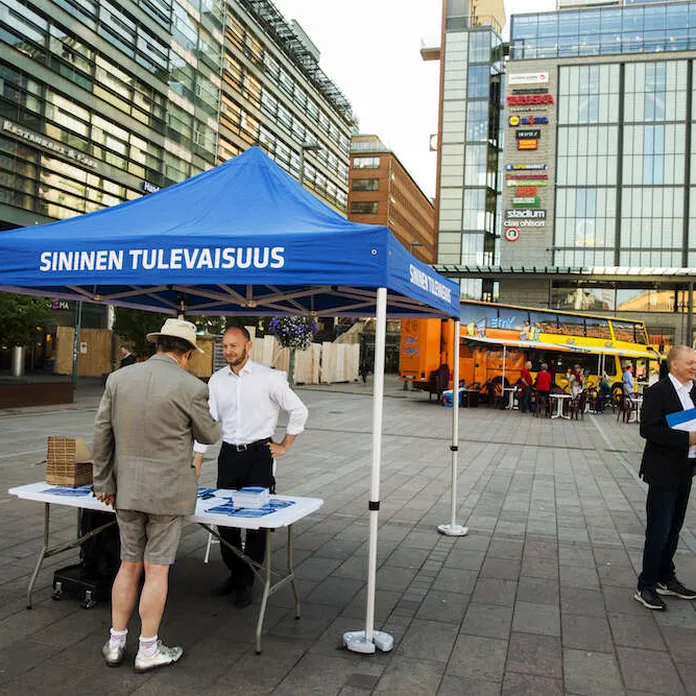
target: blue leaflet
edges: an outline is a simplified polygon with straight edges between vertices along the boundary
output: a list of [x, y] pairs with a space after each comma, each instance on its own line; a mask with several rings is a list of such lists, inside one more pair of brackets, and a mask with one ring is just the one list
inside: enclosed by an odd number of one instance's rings
[[225, 515], [234, 517], [247, 518], [256, 518], [265, 516], [273, 513], [277, 510], [285, 508], [294, 504], [295, 501], [271, 500], [268, 504], [258, 509], [244, 508], [235, 508], [232, 503], [229, 503], [211, 508], [209, 508], [206, 512]]
[[91, 495], [92, 491], [91, 487], [87, 486], [75, 488], [50, 488], [40, 492], [42, 493], [68, 497], [82, 497]]
[[215, 488], [210, 488], [198, 487], [197, 492], [197, 497], [201, 498], [202, 497], [208, 495], [214, 495], [214, 494], [216, 490]]

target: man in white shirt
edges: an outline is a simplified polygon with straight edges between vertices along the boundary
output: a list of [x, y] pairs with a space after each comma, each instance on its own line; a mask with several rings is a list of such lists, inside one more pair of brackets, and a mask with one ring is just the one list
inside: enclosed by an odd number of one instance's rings
[[642, 568], [634, 598], [648, 608], [654, 610], [666, 610], [666, 605], [662, 597], [669, 596], [687, 600], [696, 600], [696, 591], [686, 587], [677, 579], [673, 560], [688, 504], [696, 462], [696, 433], [673, 429], [667, 425], [666, 416], [679, 411], [695, 408], [696, 392], [693, 381], [696, 376], [696, 352], [688, 346], [673, 346], [667, 357], [669, 376], [645, 390], [640, 425], [640, 434], [646, 441], [639, 475], [649, 484], [646, 505], [647, 519]]
[[[285, 373], [249, 360], [252, 343], [245, 327], [230, 327], [223, 333], [222, 350], [228, 366], [217, 371], [211, 377], [208, 384], [211, 415], [221, 424], [222, 445], [218, 459], [218, 488], [235, 489], [253, 485], [274, 489], [273, 458], [285, 455], [299, 433], [303, 432], [308, 415], [307, 408], [289, 386]], [[235, 594], [235, 606], [241, 607], [250, 605], [254, 574], [250, 567], [223, 543], [220, 554], [231, 575], [213, 593], [217, 595]], [[247, 530], [244, 554], [261, 565], [265, 554], [265, 530]], [[272, 440], [281, 409], [290, 415], [285, 436], [279, 444]], [[239, 529], [223, 527], [218, 529], [222, 538], [237, 549], [241, 549], [241, 533]]]

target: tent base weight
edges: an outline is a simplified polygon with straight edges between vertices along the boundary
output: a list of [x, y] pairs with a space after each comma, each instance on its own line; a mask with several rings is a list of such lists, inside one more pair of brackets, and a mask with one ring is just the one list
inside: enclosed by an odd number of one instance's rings
[[451, 536], [464, 536], [468, 534], [468, 528], [457, 524], [443, 524], [438, 526], [438, 532], [444, 535]]
[[393, 645], [393, 637], [387, 633], [379, 631], [373, 631], [372, 641], [367, 641], [365, 637], [365, 631], [355, 631], [351, 632], [347, 632], [343, 634], [343, 645], [350, 651], [366, 654], [373, 654], [376, 648], [384, 652], [392, 651]]

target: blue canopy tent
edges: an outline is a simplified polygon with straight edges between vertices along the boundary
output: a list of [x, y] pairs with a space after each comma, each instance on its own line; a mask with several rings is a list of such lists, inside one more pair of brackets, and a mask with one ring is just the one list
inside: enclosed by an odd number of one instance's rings
[[391, 316], [428, 315], [457, 316], [459, 304], [457, 287], [411, 256], [385, 227], [351, 223], [300, 186], [258, 148], [253, 149], [209, 171], [145, 197], [60, 222], [5, 232], [0, 235], [0, 286], [6, 290], [107, 303], [172, 313], [273, 315], [285, 312], [335, 316], [342, 315], [367, 316], [375, 312], [376, 288], [385, 287], [389, 290], [388, 307]]
[[0, 290], [132, 307], [174, 314], [219, 315], [245, 315], [310, 314], [314, 316], [377, 316], [374, 377], [373, 439], [367, 617], [366, 629], [354, 648], [363, 652], [374, 651], [374, 601], [386, 314], [395, 317], [422, 316], [459, 317], [459, 287], [410, 255], [386, 227], [351, 223], [306, 191], [258, 148], [253, 148], [213, 169], [145, 197], [68, 220], [0, 233]]

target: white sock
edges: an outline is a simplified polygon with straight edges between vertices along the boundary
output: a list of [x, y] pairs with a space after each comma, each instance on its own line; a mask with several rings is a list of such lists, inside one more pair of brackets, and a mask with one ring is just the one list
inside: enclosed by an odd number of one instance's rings
[[156, 635], [153, 637], [144, 637], [141, 635], [139, 639], [139, 655], [146, 657], [151, 657], [155, 655], [157, 651], [158, 643], [158, 636]]
[[126, 639], [128, 631], [128, 629], [121, 631], [117, 631], [112, 628], [110, 630], [110, 647], [113, 649], [121, 647], [126, 643]]

